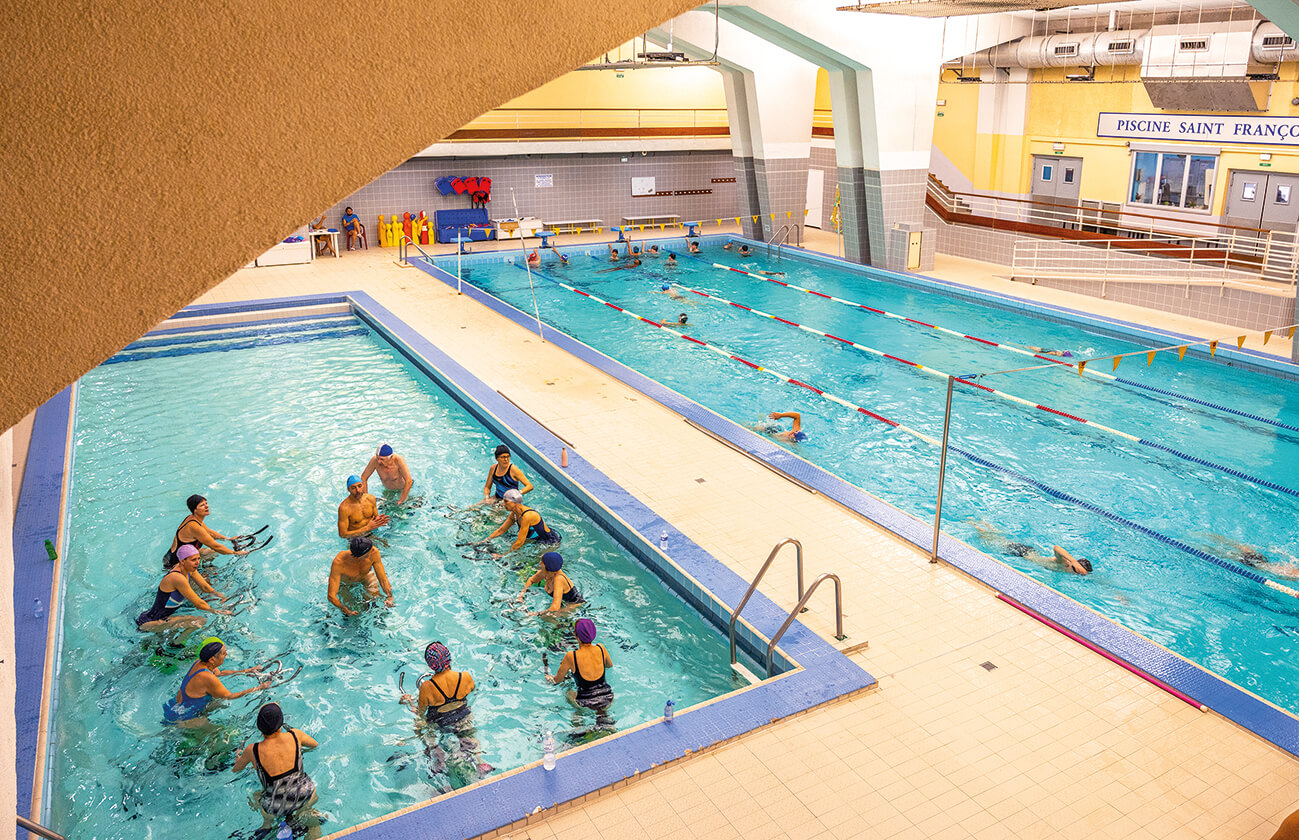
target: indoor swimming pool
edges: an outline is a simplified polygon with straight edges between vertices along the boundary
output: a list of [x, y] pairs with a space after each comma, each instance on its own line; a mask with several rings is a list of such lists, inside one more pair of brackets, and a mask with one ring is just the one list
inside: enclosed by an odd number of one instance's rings
[[[955, 389], [943, 513], [943, 531], [1286, 710], [1299, 712], [1299, 670], [1292, 641], [1299, 632], [1299, 600], [1289, 591], [1299, 570], [1293, 554], [1293, 523], [1299, 508], [1299, 394], [1294, 381], [1240, 355], [1161, 352], [1147, 368], [1145, 354], [1097, 364], [1082, 374], [1063, 363], [1162, 346], [1122, 325], [954, 290], [943, 284], [791, 255], [740, 256], [709, 236], [700, 255], [687, 255], [683, 239], [667, 240], [680, 265], [648, 255], [640, 267], [616, 271], [604, 245], [566, 248], [567, 266], [548, 251], [530, 275], [518, 254], [474, 256], [462, 262], [464, 280], [530, 315], [535, 305], [545, 323], [743, 427], [760, 426], [769, 411], [800, 411], [805, 442], [776, 441], [804, 459], [927, 522], [933, 521], [948, 374], [976, 377], [985, 390], [959, 385]], [[1095, 572], [1081, 577], [1031, 560], [1034, 553], [1050, 556], [1053, 544], [1090, 559]], [[440, 258], [436, 263], [454, 277], [456, 258]]]
[[[550, 602], [535, 588], [523, 610], [512, 603], [544, 549], [532, 544], [501, 560], [467, 543], [484, 538], [506, 514], [498, 508], [475, 508], [499, 438], [362, 321], [345, 314], [274, 323], [174, 329], [146, 336], [82, 378], [76, 391], [60, 631], [46, 784], [50, 826], [70, 837], [253, 836], [262, 821], [248, 799], [259, 786], [253, 773], [231, 774], [236, 750], [255, 736], [258, 706], [273, 699], [284, 707], [286, 722], [320, 740], [303, 761], [318, 790], [326, 835], [414, 805], [478, 780], [478, 769], [462, 761], [433, 762], [410, 710], [398, 703], [398, 684], [413, 692], [428, 641], [443, 640], [452, 652], [452, 667], [472, 672], [478, 685], [471, 701], [483, 760], [496, 775], [540, 760], [543, 733], [553, 731], [561, 752], [659, 719], [669, 698], [680, 711], [749, 685], [732, 673], [726, 637], [640, 562], [571, 495], [544, 479], [515, 442], [515, 460], [537, 488], [525, 497], [563, 537], [564, 568], [588, 601], [562, 620], [527, 615]], [[404, 456], [416, 481], [405, 507], [385, 502], [393, 522], [375, 533], [397, 604], [386, 610], [380, 600], [348, 619], [326, 601], [326, 578], [333, 555], [345, 547], [335, 528], [346, 482], [385, 441]], [[235, 615], [213, 616], [183, 649], [134, 626], [161, 578], [161, 558], [193, 492], [209, 498], [211, 527], [229, 535], [267, 527], [272, 543], [245, 557], [218, 556], [201, 567]], [[277, 659], [273, 688], [213, 707], [203, 727], [164, 727], [160, 708], [178, 687], [201, 638], [216, 635], [229, 647], [228, 670]], [[578, 616], [592, 617], [612, 657], [613, 721], [598, 725], [590, 713], [575, 714], [561, 687], [542, 680], [543, 655], [553, 671], [573, 641], [569, 628]], [[234, 692], [254, 684], [251, 676], [229, 676], [223, 682]]]

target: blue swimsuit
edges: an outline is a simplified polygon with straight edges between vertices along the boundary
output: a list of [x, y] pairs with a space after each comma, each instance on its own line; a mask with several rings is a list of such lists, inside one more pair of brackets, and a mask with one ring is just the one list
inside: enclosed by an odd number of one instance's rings
[[137, 617], [136, 622], [138, 628], [144, 624], [154, 621], [164, 620], [170, 617], [185, 603], [186, 598], [180, 591], [166, 592], [159, 587], [155, 595], [155, 600], [151, 608]]
[[195, 718], [202, 714], [212, 698], [208, 695], [198, 698], [191, 698], [185, 694], [185, 690], [194, 676], [210, 669], [204, 667], [190, 672], [183, 681], [178, 694], [163, 705], [163, 714], [165, 722], [171, 724]]
[[496, 472], [496, 468], [494, 465], [492, 469], [491, 477], [495, 490], [495, 497], [501, 500], [507, 490], [520, 488], [520, 482], [511, 476], [512, 467], [508, 470], [504, 476], [498, 476]]
[[562, 538], [558, 531], [550, 528], [546, 525], [539, 511], [530, 508], [520, 515], [520, 526], [522, 516], [528, 512], [537, 512], [539, 518], [537, 523], [529, 527], [528, 532], [528, 537], [539, 542], [546, 543], [556, 543], [560, 542]]

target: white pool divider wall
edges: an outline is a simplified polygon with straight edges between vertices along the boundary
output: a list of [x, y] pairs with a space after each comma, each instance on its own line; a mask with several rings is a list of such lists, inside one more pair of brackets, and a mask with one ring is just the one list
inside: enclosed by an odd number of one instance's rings
[[[13, 605], [13, 577], [14, 573], [13, 530], [15, 509], [13, 455], [13, 428], [0, 433], [0, 526], [6, 536], [0, 542], [0, 604]], [[0, 707], [5, 711], [0, 717], [0, 767], [11, 768], [16, 767], [16, 721], [13, 713], [16, 696], [16, 673], [13, 667], [0, 668]], [[17, 813], [17, 778], [15, 773], [5, 770], [0, 776], [0, 814]], [[19, 619], [15, 609], [11, 621], [0, 621], [0, 660], [9, 663], [17, 663], [14, 623]]]

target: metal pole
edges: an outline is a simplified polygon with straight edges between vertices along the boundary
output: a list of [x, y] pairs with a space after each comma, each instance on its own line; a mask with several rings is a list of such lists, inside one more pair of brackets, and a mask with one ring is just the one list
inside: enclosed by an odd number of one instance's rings
[[457, 290], [458, 294], [463, 294], [462, 289], [462, 257], [464, 249], [463, 240], [463, 230], [457, 237]]
[[66, 840], [63, 836], [56, 833], [51, 830], [20, 815], [16, 815], [17, 826], [41, 837], [51, 840]]
[[954, 382], [954, 377], [949, 375], [947, 384], [946, 403], [937, 493], [937, 498], [933, 539], [930, 562], [934, 563], [938, 562], [938, 550], [945, 475], [951, 414], [952, 397]]
[[536, 320], [539, 338], [544, 343], [545, 339], [542, 330], [542, 323], [539, 316], [539, 310], [535, 293], [535, 286], [532, 279], [532, 275], [527, 258], [527, 251], [522, 232], [522, 219], [519, 212], [513, 186], [510, 189], [516, 220], [520, 226], [516, 230], [519, 236], [522, 252], [524, 256], [524, 265], [528, 275], [530, 288], [534, 306], [534, 316]]

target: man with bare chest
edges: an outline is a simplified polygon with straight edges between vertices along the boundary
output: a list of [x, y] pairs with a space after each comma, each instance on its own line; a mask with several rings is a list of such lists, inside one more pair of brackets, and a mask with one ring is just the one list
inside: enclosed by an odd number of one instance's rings
[[358, 611], [345, 606], [340, 598], [340, 586], [364, 585], [368, 597], [377, 599], [381, 588], [385, 596], [385, 606], [392, 607], [395, 602], [378, 549], [365, 537], [355, 537], [350, 540], [349, 548], [338, 553], [332, 561], [328, 582], [328, 600], [348, 616], [357, 615]]
[[362, 482], [368, 484], [369, 477], [376, 473], [387, 491], [400, 491], [396, 504], [405, 504], [414, 480], [403, 457], [394, 453], [392, 447], [386, 443], [380, 446], [375, 456], [370, 459], [361, 476]]
[[348, 497], [341, 502], [338, 509], [338, 533], [341, 538], [348, 539], [366, 534], [379, 527], [388, 524], [389, 516], [378, 513], [376, 501], [373, 495], [366, 493], [364, 483], [360, 477], [353, 475], [347, 478]]

